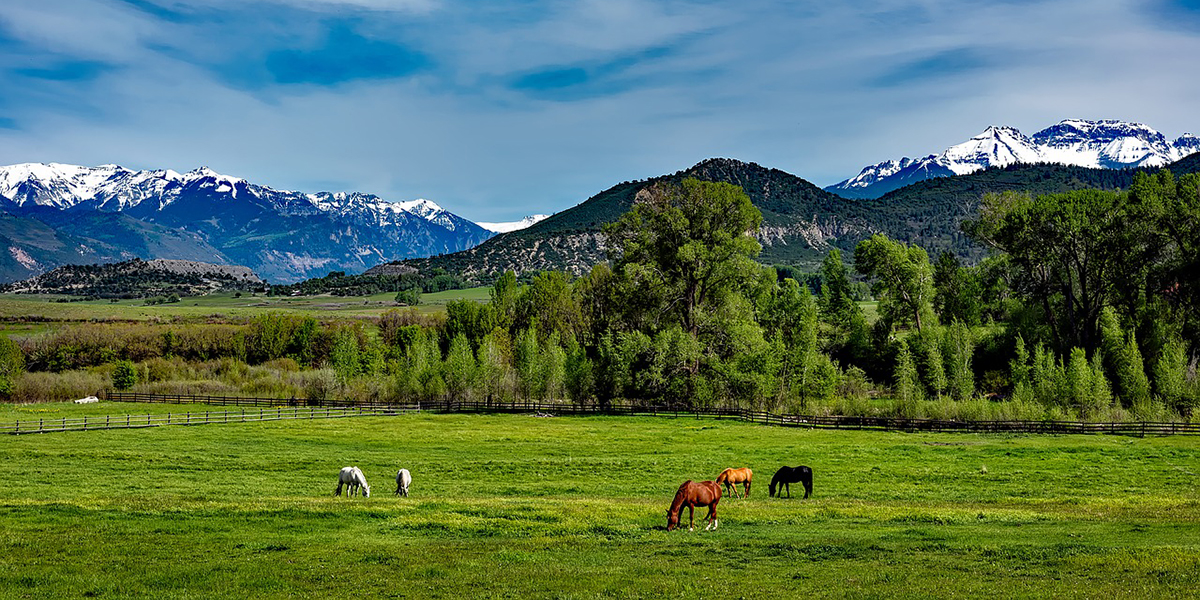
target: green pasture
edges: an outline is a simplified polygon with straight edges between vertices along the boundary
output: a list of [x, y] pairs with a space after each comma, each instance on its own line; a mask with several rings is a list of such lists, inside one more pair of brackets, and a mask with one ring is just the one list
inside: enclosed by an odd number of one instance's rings
[[[775, 428], [729, 421], [607, 417], [557, 417], [408, 414], [399, 416], [47, 434], [0, 437], [0, 597], [202, 598], [217, 597], [746, 597], [1192, 597], [1200, 582], [1200, 440], [1192, 438], [1030, 437], [825, 431]], [[727, 466], [751, 466], [757, 475], [750, 499], [723, 498], [717, 532], [664, 531], [665, 509], [683, 479], [711, 479]], [[816, 473], [814, 498], [770, 499], [765, 492], [773, 470], [782, 465], [810, 464]], [[332, 498], [338, 468], [353, 464], [361, 467], [373, 485], [371, 498]], [[54, 406], [54, 416], [85, 411], [156, 412], [164, 406], [102, 404]], [[411, 498], [394, 498], [394, 472], [402, 466], [414, 473]], [[6, 422], [27, 409], [8, 406], [0, 414]]]
[[[385, 293], [366, 296], [342, 297], [328, 295], [288, 297], [251, 296], [248, 292], [237, 298], [232, 292], [182, 298], [180, 302], [149, 306], [142, 300], [54, 302], [55, 296], [0, 294], [0, 321], [27, 319], [31, 317], [62, 321], [75, 321], [105, 319], [136, 320], [205, 319], [215, 317], [244, 318], [267, 311], [277, 311], [323, 318], [338, 317], [374, 317], [399, 306], [394, 300], [395, 293]], [[418, 309], [422, 312], [444, 311], [446, 302], [457, 299], [466, 299], [484, 302], [490, 299], [488, 287], [480, 287], [461, 290], [452, 290], [422, 295]], [[44, 331], [48, 325], [7, 324], [0, 328], [0, 333], [27, 335]]]

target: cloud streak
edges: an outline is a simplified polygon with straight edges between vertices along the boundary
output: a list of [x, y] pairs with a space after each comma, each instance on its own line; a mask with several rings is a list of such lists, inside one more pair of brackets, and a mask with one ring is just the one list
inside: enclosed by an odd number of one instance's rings
[[1139, 119], [1171, 136], [1200, 128], [1192, 108], [1200, 83], [1190, 76], [1200, 44], [1194, 28], [1179, 26], [1200, 14], [1192, 0], [1144, 4], [1074, 0], [1044, 2], [854, 1], [823, 6], [754, 0], [733, 4], [695, 0], [534, 0], [490, 3], [366, 0], [48, 0], [0, 5], [0, 162], [51, 161], [187, 170], [202, 164], [283, 189], [356, 189], [398, 200], [425, 196], [469, 218], [497, 221], [566, 208], [616, 182], [672, 172], [711, 156], [732, 156], [787, 170], [825, 186], [881, 159], [934, 152], [998, 123], [1031, 131], [1070, 117]]

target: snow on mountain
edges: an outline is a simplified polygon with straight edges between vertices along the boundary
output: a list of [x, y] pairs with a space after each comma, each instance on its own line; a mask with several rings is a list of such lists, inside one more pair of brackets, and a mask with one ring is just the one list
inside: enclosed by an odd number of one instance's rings
[[1187, 133], [1172, 142], [1147, 125], [1113, 120], [1091, 120], [1067, 119], [1027, 137], [1015, 128], [991, 126], [966, 142], [952, 146], [941, 153], [918, 159], [889, 160], [865, 167], [858, 175], [824, 189], [847, 197], [860, 198], [874, 198], [914, 182], [933, 177], [968, 174], [985, 168], [1021, 164], [1052, 163], [1098, 168], [1152, 167], [1165, 165], [1200, 150], [1200, 137]]
[[[426, 200], [391, 202], [374, 195], [355, 192], [307, 193], [277, 190], [202, 167], [182, 174], [171, 170], [134, 171], [110, 164], [97, 167], [29, 163], [0, 167], [0, 211], [53, 222], [60, 227], [72, 217], [52, 215], [71, 209], [88, 223], [103, 222], [92, 217], [106, 214], [153, 224], [156, 237], [165, 229], [196, 237], [224, 255], [211, 257], [214, 262], [233, 261], [278, 281], [291, 281], [337, 269], [358, 272], [384, 261], [448, 253], [473, 247], [495, 234]], [[156, 239], [149, 245], [119, 238], [118, 243], [129, 243], [141, 258], [196, 258], [175, 256]], [[103, 232], [88, 230], [86, 237], [104, 236]]]
[[934, 160], [957, 174], [966, 174], [992, 166], [1002, 166], [1010, 164], [1038, 162], [1040, 154], [1030, 139], [1014, 128], [990, 126], [985, 131], [963, 143], [950, 147]]
[[[425, 199], [402, 202], [390, 202], [373, 195], [356, 192], [324, 192], [308, 194], [277, 190], [218, 173], [205, 166], [183, 174], [170, 170], [133, 171], [116, 165], [93, 167], [59, 164], [27, 163], [0, 167], [0, 205], [5, 201], [16, 207], [35, 205], [65, 209], [83, 205], [103, 211], [124, 211], [138, 207], [147, 210], [163, 210], [186, 193], [199, 191], [237, 199], [241, 193], [264, 201], [279, 213], [290, 216], [323, 213], [365, 224], [381, 225], [404, 224], [413, 216], [453, 231], [468, 227], [470, 222]], [[148, 200], [155, 204], [151, 207], [141, 207]]]
[[483, 228], [496, 233], [504, 233], [521, 230], [529, 227], [547, 218], [552, 215], [540, 214], [534, 214], [514, 222], [477, 222], [476, 224]]

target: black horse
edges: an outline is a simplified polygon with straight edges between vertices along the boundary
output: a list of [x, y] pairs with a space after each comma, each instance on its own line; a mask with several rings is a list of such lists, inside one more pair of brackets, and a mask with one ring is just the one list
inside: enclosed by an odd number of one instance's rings
[[789, 499], [790, 497], [790, 483], [799, 482], [803, 484], [805, 488], [805, 493], [804, 498], [808, 499], [812, 492], [812, 469], [806, 466], [791, 467], [783, 466], [775, 473], [769, 486], [769, 495], [774, 498], [778, 489], [779, 497], [783, 497], [783, 489], [786, 485]]

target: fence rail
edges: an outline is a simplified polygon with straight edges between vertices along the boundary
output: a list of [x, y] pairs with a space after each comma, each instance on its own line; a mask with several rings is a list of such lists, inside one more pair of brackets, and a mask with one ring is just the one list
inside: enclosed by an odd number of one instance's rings
[[926, 432], [1016, 433], [1025, 434], [1102, 434], [1132, 436], [1200, 435], [1200, 423], [1164, 422], [1134, 422], [1112, 423], [1061, 421], [964, 421], [853, 416], [784, 414], [736, 409], [676, 407], [634, 403], [570, 403], [459, 401], [454, 400], [414, 403], [356, 403], [339, 400], [249, 398], [241, 397], [143, 394], [112, 392], [105, 397], [110, 401], [249, 406], [254, 407], [294, 407], [359, 408], [384, 411], [420, 411], [470, 413], [545, 413], [559, 415], [619, 415], [685, 418], [731, 419], [777, 426], [806, 428]]
[[283, 420], [341, 418], [363, 416], [393, 415], [406, 411], [401, 407], [382, 408], [370, 407], [279, 407], [261, 408], [257, 410], [195, 411], [155, 414], [129, 415], [104, 415], [50, 419], [27, 419], [9, 423], [0, 424], [0, 434], [6, 433], [15, 435], [71, 431], [86, 431], [145, 428], [172, 425], [200, 425], [218, 423], [251, 422]]

